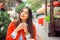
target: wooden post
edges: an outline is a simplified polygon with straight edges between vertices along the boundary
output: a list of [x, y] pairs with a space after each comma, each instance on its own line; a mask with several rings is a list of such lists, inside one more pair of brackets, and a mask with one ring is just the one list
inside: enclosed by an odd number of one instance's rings
[[54, 13], [53, 8], [54, 10], [53, 4], [53, 0], [50, 0], [50, 28], [49, 26], [50, 30], [50, 36], [54, 37], [55, 36], [54, 29]]
[[47, 0], [45, 0], [45, 13], [47, 17]]

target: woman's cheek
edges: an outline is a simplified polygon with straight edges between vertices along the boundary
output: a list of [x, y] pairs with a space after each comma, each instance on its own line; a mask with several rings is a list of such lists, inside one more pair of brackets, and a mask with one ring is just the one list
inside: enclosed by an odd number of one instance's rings
[[26, 18], [28, 18], [28, 15], [26, 15]]

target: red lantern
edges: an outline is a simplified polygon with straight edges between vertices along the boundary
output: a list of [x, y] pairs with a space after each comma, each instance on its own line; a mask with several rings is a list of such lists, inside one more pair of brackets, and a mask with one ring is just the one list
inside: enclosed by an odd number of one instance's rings
[[[60, 6], [60, 2], [58, 1], [54, 1], [53, 4], [54, 7], [59, 7]], [[50, 3], [48, 3], [47, 6], [50, 7]]]
[[4, 4], [0, 3], [0, 9], [3, 8], [4, 8]]

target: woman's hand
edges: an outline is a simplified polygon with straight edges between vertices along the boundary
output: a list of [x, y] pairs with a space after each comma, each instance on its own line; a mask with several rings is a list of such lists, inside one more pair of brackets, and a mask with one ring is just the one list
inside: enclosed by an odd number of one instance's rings
[[24, 22], [23, 28], [25, 33], [28, 32], [27, 27], [29, 26], [25, 23]]
[[15, 32], [17, 32], [22, 29], [24, 29], [25, 33], [27, 30], [27, 24], [25, 23], [20, 23], [16, 29], [15, 28]]
[[14, 31], [17, 32], [22, 29], [24, 28], [22, 28], [23, 24], [24, 23], [20, 23], [16, 28]]
[[30, 40], [34, 40], [32, 37]]

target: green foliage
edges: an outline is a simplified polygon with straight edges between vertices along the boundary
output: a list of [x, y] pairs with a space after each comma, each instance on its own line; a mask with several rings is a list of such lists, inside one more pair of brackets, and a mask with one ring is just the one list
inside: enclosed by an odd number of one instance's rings
[[41, 7], [41, 4], [45, 3], [45, 1], [43, 0], [27, 0], [27, 2], [30, 6], [31, 9], [35, 12], [37, 12], [35, 11]]
[[45, 16], [45, 21], [50, 22], [50, 16]]
[[[45, 16], [45, 21], [50, 22], [50, 16], [48, 15], [49, 16]], [[54, 16], [54, 19], [58, 18]]]
[[[7, 12], [1, 11], [0, 10], [0, 38], [1, 38], [5, 37], [7, 30], [7, 28], [10, 22], [11, 21]], [[2, 27], [4, 29], [1, 30]]]
[[17, 6], [15, 10], [16, 12], [20, 12], [23, 7], [25, 7], [25, 5], [26, 4], [22, 3], [21, 4]]

